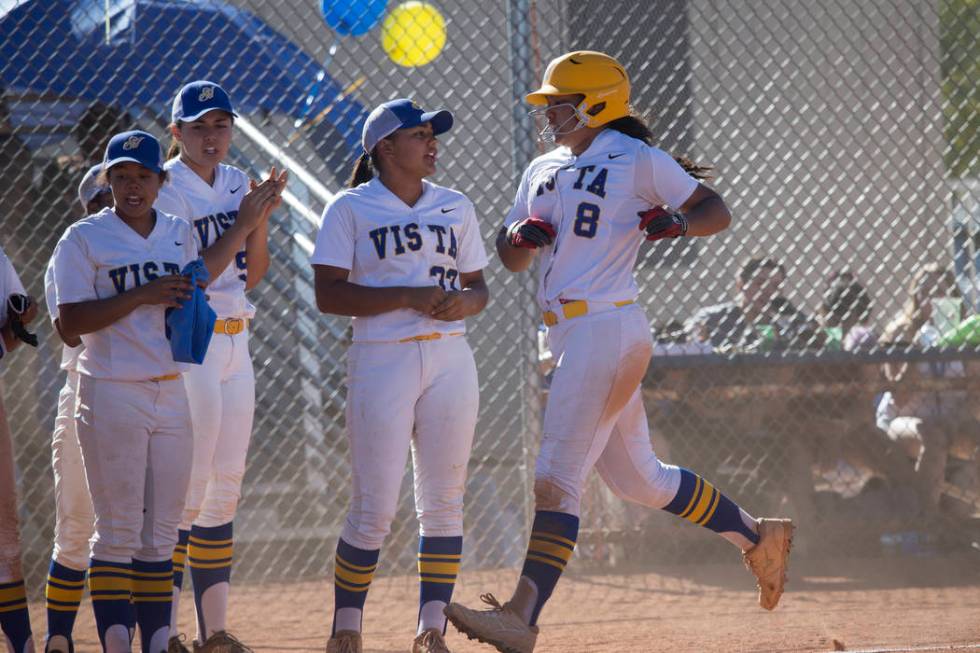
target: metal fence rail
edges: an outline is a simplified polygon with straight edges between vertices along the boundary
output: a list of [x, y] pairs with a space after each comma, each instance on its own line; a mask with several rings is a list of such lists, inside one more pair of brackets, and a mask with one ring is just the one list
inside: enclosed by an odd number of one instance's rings
[[[674, 241], [643, 249], [637, 272], [643, 301], [661, 345], [644, 386], [653, 437], [662, 458], [698, 469], [753, 512], [783, 511], [819, 524], [833, 519], [867, 526], [867, 537], [840, 543], [809, 541], [801, 553], [876, 553], [891, 533], [923, 528], [925, 541], [944, 524], [957, 524], [937, 549], [960, 547], [978, 535], [976, 384], [935, 379], [978, 378], [954, 337], [951, 354], [921, 347], [977, 312], [980, 257], [977, 66], [980, 19], [975, 0], [651, 1], [469, 0], [407, 3], [333, 2], [340, 14], [323, 14], [330, 2], [266, 0], [148, 3], [133, 0], [36, 0], [0, 4], [0, 240], [32, 294], [41, 297], [43, 270], [62, 231], [80, 212], [74, 190], [85, 167], [99, 160], [108, 135], [137, 125], [164, 137], [173, 94], [186, 81], [207, 77], [227, 88], [241, 112], [230, 162], [257, 176], [274, 164], [291, 168], [290, 197], [273, 219], [271, 271], [250, 297], [258, 308], [252, 339], [258, 394], [255, 428], [238, 523], [238, 576], [262, 581], [317, 576], [327, 568], [345, 511], [349, 477], [343, 428], [344, 360], [349, 333], [346, 321], [320, 316], [314, 305], [308, 255], [323, 204], [341, 188], [357, 153], [361, 122], [376, 104], [402, 95], [455, 111], [458, 125], [442, 141], [437, 183], [459, 189], [476, 203], [488, 249], [511, 203], [520, 171], [541, 150], [521, 99], [553, 57], [569, 49], [599, 49], [618, 57], [632, 75], [634, 106], [647, 118], [663, 150], [715, 166], [713, 182], [736, 216], [731, 230], [710, 239]], [[468, 325], [479, 368], [482, 404], [467, 493], [467, 564], [476, 568], [518, 564], [531, 510], [530, 485], [548, 363], [540, 346], [533, 274], [511, 275], [494, 258], [488, 271], [492, 304]], [[941, 407], [926, 417], [940, 421], [949, 455], [939, 505], [924, 507], [914, 493], [916, 447], [891, 440], [876, 426], [875, 395], [894, 387], [877, 358], [828, 367], [847, 339], [824, 305], [838, 272], [848, 271], [871, 299], [861, 327], [878, 337], [906, 307], [921, 268], [933, 262], [956, 280], [936, 295], [958, 296], [963, 311], [895, 332], [890, 352], [920, 351], [903, 386]], [[53, 513], [50, 438], [62, 376], [57, 369], [59, 344], [45, 321], [38, 351], [19, 351], [3, 368], [4, 395], [14, 434], [26, 560], [35, 589], [49, 556]], [[601, 568], [621, 562], [624, 542], [657, 542], [654, 558], [713, 556], [723, 544], [653, 513], [617, 502], [596, 483], [586, 501], [580, 557]], [[701, 308], [744, 299], [738, 271], [750, 256], [771, 257], [784, 266], [759, 319], [739, 339], [720, 338], [710, 359], [694, 317]], [[407, 572], [414, 566], [416, 527], [408, 475], [382, 568]], [[839, 373], [866, 392], [822, 392]], [[667, 356], [680, 352], [703, 362], [688, 370]], [[735, 379], [722, 391], [708, 381]], [[899, 468], [871, 464], [885, 456]]]

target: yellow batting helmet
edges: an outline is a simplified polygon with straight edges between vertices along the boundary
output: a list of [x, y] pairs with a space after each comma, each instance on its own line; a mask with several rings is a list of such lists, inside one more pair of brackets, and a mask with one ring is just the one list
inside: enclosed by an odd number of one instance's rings
[[548, 96], [581, 94], [585, 97], [577, 107], [587, 120], [587, 127], [599, 127], [611, 121], [629, 115], [630, 83], [626, 71], [616, 59], [603, 53], [592, 51], [574, 51], [552, 60], [546, 69], [541, 87], [526, 96], [526, 101], [533, 105], [546, 105]]

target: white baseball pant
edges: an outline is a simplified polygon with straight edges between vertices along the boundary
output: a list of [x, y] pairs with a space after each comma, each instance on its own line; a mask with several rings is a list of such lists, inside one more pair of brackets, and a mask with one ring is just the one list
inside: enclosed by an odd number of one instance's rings
[[84, 467], [76, 430], [74, 417], [79, 376], [76, 371], [68, 371], [65, 383], [59, 394], [58, 408], [52, 440], [52, 465], [54, 477], [56, 516], [53, 557], [56, 562], [66, 567], [79, 571], [86, 570], [89, 560], [89, 542], [94, 530], [94, 512], [90, 493], [86, 481]]

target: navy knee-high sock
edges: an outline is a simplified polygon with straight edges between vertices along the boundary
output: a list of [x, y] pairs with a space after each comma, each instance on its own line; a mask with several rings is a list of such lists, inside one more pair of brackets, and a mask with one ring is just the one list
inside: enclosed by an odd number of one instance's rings
[[8, 583], [0, 583], [0, 628], [13, 645], [13, 650], [19, 653], [24, 650], [25, 644], [30, 640], [32, 633], [27, 605], [26, 592], [23, 579]]
[[530, 620], [531, 626], [535, 625], [541, 610], [553, 591], [563, 571], [575, 548], [580, 518], [572, 514], [547, 511], [536, 511], [525, 561], [521, 574], [533, 581], [537, 588], [537, 598]]
[[753, 544], [758, 544], [759, 537], [743, 517], [743, 512], [739, 506], [698, 475], [686, 469], [681, 468], [681, 480], [676, 496], [663, 509], [699, 525], [718, 533], [737, 532]]

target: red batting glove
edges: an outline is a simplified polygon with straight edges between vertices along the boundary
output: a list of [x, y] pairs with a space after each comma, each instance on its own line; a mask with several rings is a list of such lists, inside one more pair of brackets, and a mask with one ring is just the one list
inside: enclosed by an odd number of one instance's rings
[[535, 217], [530, 217], [515, 223], [508, 228], [506, 234], [507, 242], [514, 247], [532, 249], [550, 245], [556, 236], [556, 232], [550, 223], [545, 220]]
[[687, 218], [681, 212], [669, 212], [662, 207], [658, 206], [647, 211], [637, 213], [641, 219], [639, 229], [646, 232], [646, 240], [654, 241], [666, 238], [674, 238], [686, 235], [688, 228]]

